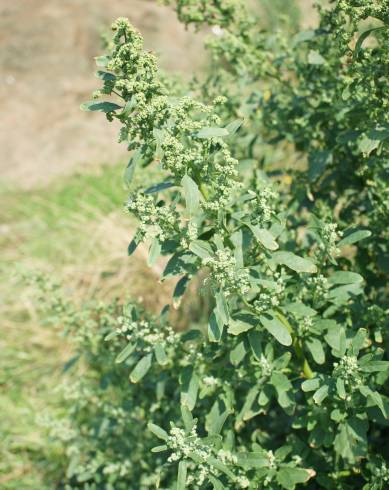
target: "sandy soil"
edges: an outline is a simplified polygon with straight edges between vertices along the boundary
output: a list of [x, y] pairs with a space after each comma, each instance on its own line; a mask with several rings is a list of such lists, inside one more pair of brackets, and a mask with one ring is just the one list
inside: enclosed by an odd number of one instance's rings
[[93, 57], [101, 53], [101, 33], [107, 31], [112, 20], [119, 16], [127, 16], [145, 35], [147, 47], [161, 52], [161, 61], [164, 68], [180, 71], [192, 71], [196, 60], [201, 58], [201, 42], [179, 24], [174, 14], [170, 9], [156, 5], [156, 1], [136, 0], [0, 0], [0, 7], [0, 164], [1, 180], [26, 187], [43, 184], [56, 175], [84, 169], [88, 165], [127, 158], [125, 148], [116, 144], [117, 128], [107, 122], [101, 114], [81, 113], [78, 104], [90, 98], [90, 93], [100, 85], [93, 75], [94, 67]]

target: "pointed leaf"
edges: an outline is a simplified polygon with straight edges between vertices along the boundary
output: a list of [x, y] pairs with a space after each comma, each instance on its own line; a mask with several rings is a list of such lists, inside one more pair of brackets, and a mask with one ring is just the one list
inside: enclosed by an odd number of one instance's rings
[[151, 354], [147, 354], [149, 355], [144, 356], [137, 364], [133, 370], [130, 375], [130, 381], [133, 383], [137, 383], [146, 375], [150, 368], [152, 363], [152, 359], [153, 355]]
[[206, 127], [197, 132], [196, 137], [199, 138], [205, 139], [217, 137], [224, 137], [229, 135], [229, 131], [225, 128], [211, 127]]
[[166, 441], [169, 437], [168, 433], [163, 429], [157, 425], [149, 422], [147, 426], [150, 431], [159, 438]]
[[193, 216], [199, 210], [200, 200], [200, 192], [197, 185], [192, 178], [185, 174], [182, 179], [181, 184], [183, 187], [186, 204], [186, 208], [190, 216]]
[[194, 240], [194, 241], [190, 243], [189, 248], [194, 254], [203, 259], [210, 258], [213, 254], [213, 252], [211, 247], [208, 242], [201, 240]]
[[119, 354], [116, 358], [115, 361], [116, 363], [120, 363], [126, 360], [134, 351], [136, 347], [136, 343], [129, 343]]
[[86, 111], [98, 111], [106, 113], [112, 112], [114, 111], [122, 108], [123, 107], [119, 105], [111, 102], [105, 101], [94, 101], [86, 102], [80, 105], [81, 110]]
[[176, 490], [183, 490], [186, 488], [187, 468], [187, 463], [184, 461], [180, 461], [178, 466], [178, 470], [177, 483]]
[[297, 272], [314, 273], [318, 271], [315, 265], [311, 260], [297, 256], [291, 252], [280, 251], [273, 253], [272, 257], [274, 261], [278, 264], [284, 265]]

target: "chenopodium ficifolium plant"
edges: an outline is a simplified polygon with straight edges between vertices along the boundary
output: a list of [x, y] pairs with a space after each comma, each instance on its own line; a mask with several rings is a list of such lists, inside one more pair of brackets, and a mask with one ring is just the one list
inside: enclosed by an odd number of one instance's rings
[[[152, 266], [161, 254], [170, 256], [161, 279], [179, 276], [172, 301], [177, 307], [191, 279], [201, 271], [206, 273], [207, 290], [213, 300], [205, 340], [197, 329], [179, 335], [169, 328], [166, 334], [158, 328], [125, 322], [112, 336], [127, 343], [117, 359], [131, 366], [130, 381], [137, 384], [137, 397], [149, 395], [150, 388], [162, 393], [150, 374], [155, 364], [163, 366], [164, 379], [171, 389], [149, 413], [149, 430], [163, 442], [152, 450], [160, 458], [167, 453], [163, 468], [177, 465], [177, 477], [168, 470], [159, 473], [159, 484], [165, 488], [293, 488], [301, 483], [310, 488], [349, 488], [366, 484], [366, 488], [383, 488], [388, 477], [382, 447], [388, 402], [381, 389], [388, 376], [388, 362], [383, 360], [383, 351], [359, 311], [364, 299], [364, 279], [358, 274], [339, 267], [338, 260], [341, 231], [328, 217], [311, 217], [310, 225], [289, 230], [289, 211], [274, 183], [257, 168], [248, 174], [231, 153], [243, 121], [222, 119], [229, 101], [220, 96], [205, 105], [192, 96], [174, 93], [166, 79], [159, 75], [154, 55], [144, 51], [141, 35], [124, 19], [118, 19], [113, 25], [114, 35], [111, 53], [97, 59], [104, 85], [94, 100], [82, 106], [87, 110], [105, 112], [109, 120], [117, 119], [123, 124], [119, 139], [133, 152], [126, 171], [127, 181], [151, 163], [158, 164], [165, 179], [146, 189], [138, 189], [130, 195], [126, 206], [139, 220], [140, 226], [129, 248], [130, 255], [143, 240], [150, 243], [149, 262]], [[112, 94], [117, 102], [96, 100]], [[179, 401], [181, 406], [180, 415], [175, 407]]]

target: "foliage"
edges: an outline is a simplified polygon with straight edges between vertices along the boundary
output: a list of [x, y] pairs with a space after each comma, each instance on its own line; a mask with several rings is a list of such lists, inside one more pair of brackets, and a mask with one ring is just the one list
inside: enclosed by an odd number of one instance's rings
[[[168, 258], [161, 280], [178, 277], [172, 300], [176, 308], [193, 278], [204, 277], [203, 293], [211, 297], [208, 325], [178, 333], [170, 323], [168, 307], [156, 318], [130, 304], [118, 315], [117, 306], [78, 313], [70, 308], [69, 332], [79, 339], [80, 350], [89, 367], [76, 390], [70, 389], [70, 428], [64, 437], [69, 458], [66, 480], [68, 488], [296, 488], [384, 488], [389, 478], [386, 459], [388, 361], [384, 360], [386, 300], [387, 208], [387, 50], [389, 6], [387, 2], [340, 0], [320, 10], [320, 27], [288, 38], [288, 34], [257, 32], [256, 23], [238, 0], [199, 2], [179, 0], [175, 3], [179, 18], [186, 24], [212, 24], [215, 35], [208, 43], [216, 62], [204, 83], [193, 83], [190, 91], [159, 73], [154, 54], [144, 51], [142, 37], [124, 18], [116, 20], [111, 52], [97, 59], [103, 87], [83, 109], [104, 112], [109, 120], [117, 119], [122, 125], [120, 139], [132, 153], [124, 178], [129, 181], [154, 162], [164, 175], [156, 184], [132, 192], [125, 207], [139, 219], [139, 228], [128, 248], [131, 255], [143, 240], [150, 244], [148, 264], [153, 265], [161, 255]], [[292, 145], [299, 159], [307, 159], [308, 168], [280, 168], [268, 157], [269, 148], [286, 159]], [[374, 23], [359, 33], [366, 19]], [[113, 94], [113, 101], [99, 99]]]

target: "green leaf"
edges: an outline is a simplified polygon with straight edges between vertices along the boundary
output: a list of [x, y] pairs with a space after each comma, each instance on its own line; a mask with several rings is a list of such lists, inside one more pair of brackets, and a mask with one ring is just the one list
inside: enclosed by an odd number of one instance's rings
[[152, 433], [160, 439], [165, 440], [165, 441], [168, 440], [169, 436], [167, 432], [159, 426], [155, 424], [151, 423], [148, 423], [147, 427]]
[[206, 462], [223, 473], [233, 480], [234, 480], [235, 476], [228, 468], [228, 467], [212, 456], [208, 456], [206, 459]]
[[196, 137], [198, 138], [205, 139], [217, 137], [224, 137], [229, 135], [229, 133], [228, 129], [224, 128], [212, 127], [206, 127], [197, 132]]
[[367, 420], [362, 419], [357, 416], [353, 416], [345, 422], [339, 425], [339, 431], [334, 440], [334, 447], [336, 452], [344, 459], [352, 463], [356, 462], [360, 458], [364, 457], [366, 455], [367, 447], [367, 440], [366, 436], [368, 425]]
[[106, 67], [108, 64], [111, 58], [108, 56], [104, 55], [102, 56], [98, 56], [94, 58], [95, 60], [96, 65], [99, 67]]
[[176, 490], [183, 490], [186, 488], [187, 468], [187, 463], [184, 461], [180, 461], [178, 465], [178, 470], [177, 483]]
[[161, 253], [161, 245], [158, 239], [154, 238], [150, 247], [147, 263], [149, 267], [152, 267], [156, 262]]
[[210, 475], [207, 477], [210, 482], [213, 486], [213, 490], [225, 490], [225, 489], [224, 485], [220, 482], [220, 480]]
[[196, 419], [194, 419], [191, 412], [186, 406], [182, 405], [181, 406], [181, 413], [182, 419], [184, 423], [185, 429], [187, 433], [190, 433], [193, 428], [196, 424]]
[[217, 316], [214, 311], [213, 311], [210, 316], [208, 324], [208, 333], [209, 341], [212, 342], [220, 342], [223, 332], [223, 326], [224, 326], [223, 322], [219, 322]]
[[308, 55], [308, 63], [314, 65], [322, 65], [326, 63], [326, 61], [323, 57], [318, 51], [312, 50], [311, 50]]
[[156, 446], [151, 449], [151, 452], [154, 453], [164, 452], [164, 451], [168, 450], [168, 446], [166, 445], [159, 445], [161, 446]]
[[261, 315], [260, 320], [262, 324], [270, 334], [274, 336], [279, 343], [286, 346], [290, 346], [292, 343], [292, 338], [286, 326], [277, 318], [273, 316], [269, 315]]
[[123, 110], [120, 115], [122, 118], [126, 118], [132, 111], [135, 107], [137, 103], [136, 98], [135, 96], [132, 96], [130, 100], [127, 101], [125, 105]]
[[344, 380], [341, 378], [337, 378], [336, 383], [337, 392], [340, 399], [345, 400], [347, 395], [345, 388]]
[[121, 363], [127, 359], [134, 351], [136, 347], [136, 342], [135, 344], [131, 343], [129, 343], [119, 354], [116, 358], [115, 361], [117, 363]]
[[317, 390], [319, 388], [320, 384], [320, 380], [317, 378], [312, 378], [314, 379], [309, 379], [304, 381], [301, 386], [301, 387], [304, 392], [308, 392]]
[[129, 161], [123, 176], [124, 182], [128, 187], [132, 182], [136, 167], [138, 163], [141, 159], [141, 154], [140, 150], [138, 150], [134, 152]]
[[130, 375], [130, 381], [133, 383], [137, 383], [146, 375], [150, 368], [152, 363], [152, 354], [147, 354], [149, 355], [144, 356], [137, 364], [133, 370]]
[[273, 372], [270, 379], [270, 382], [274, 387], [277, 393], [278, 404], [279, 403], [281, 407], [286, 408], [290, 407], [294, 405], [294, 398], [291, 392], [293, 387], [291, 383], [286, 375], [280, 372]]
[[208, 242], [201, 240], [194, 240], [194, 241], [190, 243], [189, 248], [194, 254], [203, 259], [209, 258], [213, 255], [213, 251], [211, 247]]
[[309, 337], [305, 342], [307, 347], [316, 363], [320, 365], [325, 363], [325, 354], [321, 341], [318, 339], [313, 337]]
[[236, 346], [230, 353], [230, 362], [235, 366], [239, 365], [242, 360], [243, 360], [247, 352], [246, 347], [244, 341], [240, 341]]
[[269, 466], [269, 459], [265, 450], [260, 452], [242, 452], [236, 454], [237, 461], [237, 465], [247, 470], [258, 468], [263, 468]]
[[298, 318], [312, 317], [313, 316], [317, 315], [317, 312], [313, 309], [307, 306], [301, 302], [293, 302], [295, 303], [290, 303], [284, 306], [283, 305], [283, 310], [285, 310], [290, 313], [291, 313]]
[[357, 273], [345, 271], [337, 271], [328, 278], [328, 282], [332, 284], [354, 284], [363, 282], [363, 277]]
[[345, 237], [338, 243], [338, 246], [341, 247], [345, 245], [350, 245], [362, 240], [371, 236], [371, 231], [367, 230], [358, 230], [356, 231], [347, 233]]
[[389, 361], [371, 361], [367, 363], [362, 365], [361, 368], [362, 371], [370, 373], [377, 372], [387, 372], [389, 369]]
[[242, 230], [238, 230], [238, 231], [232, 234], [230, 238], [234, 246], [234, 255], [236, 262], [237, 267], [242, 268], [244, 267], [243, 251], [244, 245], [244, 236]]
[[136, 233], [133, 239], [128, 246], [128, 255], [130, 256], [134, 253], [137, 248], [137, 247], [141, 242], [141, 238], [139, 233]]
[[119, 105], [111, 102], [105, 101], [89, 101], [91, 102], [86, 102], [80, 105], [81, 110], [86, 111], [98, 111], [106, 113], [109, 113], [122, 108], [123, 107]]
[[309, 164], [308, 177], [309, 181], [313, 182], [323, 175], [323, 173], [328, 166], [332, 163], [333, 159], [331, 151], [323, 150], [325, 151], [317, 151], [313, 153], [309, 156]]
[[196, 214], [199, 209], [200, 201], [200, 192], [197, 185], [192, 178], [185, 174], [182, 179], [181, 184], [183, 187], [186, 204], [186, 208], [190, 216]]
[[373, 139], [368, 136], [369, 135], [363, 134], [361, 138], [358, 142], [358, 148], [361, 153], [366, 157], [370, 156], [371, 153], [378, 148], [381, 142], [379, 139]]
[[327, 385], [323, 385], [317, 390], [313, 396], [313, 400], [314, 400], [316, 404], [320, 405], [328, 395], [329, 391], [329, 386]]
[[358, 355], [360, 351], [363, 347], [366, 341], [367, 337], [367, 330], [363, 328], [360, 328], [357, 332], [352, 341], [351, 344], [352, 351], [354, 355]]
[[273, 236], [270, 231], [267, 230], [256, 225], [248, 225], [250, 229], [255, 237], [261, 244], [264, 247], [269, 250], [273, 251], [278, 249], [279, 247]]
[[188, 274], [192, 275], [196, 273], [198, 268], [197, 267], [198, 258], [191, 253], [184, 252], [180, 252], [174, 254], [169, 260], [162, 275], [163, 280], [173, 276], [180, 275]]
[[173, 295], [173, 308], [178, 309], [181, 303], [182, 298], [186, 291], [188, 285], [190, 281], [190, 277], [187, 275], [181, 278], [177, 283], [174, 290]]
[[346, 336], [344, 328], [339, 326], [340, 325], [336, 324], [328, 327], [328, 331], [324, 338], [332, 349], [332, 352], [335, 357], [342, 358], [346, 351]]
[[313, 470], [309, 470], [287, 466], [281, 466], [277, 474], [277, 481], [284, 489], [289, 490], [293, 490], [297, 484], [306, 482], [316, 474]]
[[280, 252], [276, 252], [272, 254], [273, 260], [278, 264], [284, 265], [297, 272], [313, 273], [317, 272], [317, 268], [314, 263], [310, 260], [305, 258], [300, 257], [291, 252], [281, 251]]
[[355, 284], [346, 284], [330, 290], [328, 295], [328, 299], [337, 304], [345, 304], [354, 297], [363, 293], [363, 288], [360, 282]]
[[258, 331], [254, 330], [251, 330], [248, 334], [249, 343], [254, 356], [257, 360], [261, 359], [262, 352], [261, 337]]
[[292, 40], [292, 46], [294, 47], [303, 42], [309, 41], [314, 38], [316, 34], [315, 30], [307, 30], [305, 31], [301, 31], [294, 36]]
[[216, 305], [216, 309], [218, 313], [218, 316], [224, 325], [227, 325], [229, 321], [229, 316], [228, 305], [225, 297], [222, 291], [218, 291], [215, 295]]
[[172, 182], [163, 182], [154, 185], [146, 189], [144, 192], [147, 195], [159, 192], [170, 188], [175, 186], [176, 185]]
[[363, 32], [358, 39], [355, 45], [353, 57], [355, 59], [359, 53], [361, 51], [363, 42], [365, 41], [370, 34], [376, 31], [381, 30], [385, 28], [385, 26], [381, 26], [377, 27], [371, 28]]
[[233, 135], [238, 132], [244, 121], [241, 119], [236, 119], [227, 125], [225, 128], [228, 131], [229, 135]]
[[165, 351], [163, 347], [160, 343], [159, 343], [154, 346], [154, 351], [157, 362], [162, 366], [166, 365], [168, 363], [168, 359]]
[[387, 418], [387, 415], [384, 403], [382, 398], [380, 394], [376, 391], [371, 390], [368, 386], [360, 386], [359, 389], [360, 393], [367, 398], [368, 398], [377, 406], [378, 406], [384, 417], [385, 418]]
[[99, 70], [99, 71], [96, 72], [96, 77], [104, 81], [114, 81], [116, 80], [116, 76], [112, 73], [107, 72]]
[[197, 376], [194, 371], [192, 366], [186, 366], [182, 371], [180, 376], [181, 392], [181, 404], [185, 405], [192, 412], [196, 404], [199, 386], [199, 381]]
[[256, 416], [261, 411], [261, 407], [258, 405], [257, 401], [260, 390], [259, 386], [255, 386], [251, 387], [247, 395], [242, 408], [235, 420], [235, 426], [238, 431], [242, 426], [242, 421], [247, 421]]
[[206, 418], [205, 427], [209, 435], [214, 435], [220, 434], [224, 424], [230, 413], [223, 400], [219, 399], [214, 402], [210, 412], [207, 414]]
[[236, 336], [249, 330], [255, 327], [259, 323], [254, 316], [250, 314], [239, 314], [235, 318], [231, 318], [229, 322], [228, 333], [232, 334], [232, 335]]

